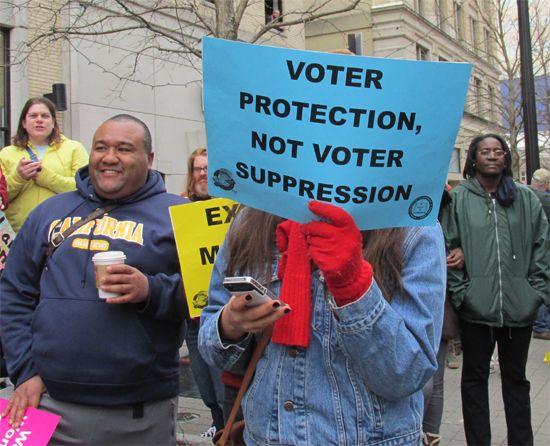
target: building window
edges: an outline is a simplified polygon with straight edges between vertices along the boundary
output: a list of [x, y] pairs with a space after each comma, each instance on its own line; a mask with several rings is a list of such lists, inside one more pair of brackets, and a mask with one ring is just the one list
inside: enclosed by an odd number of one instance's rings
[[457, 1], [456, 0], [453, 4], [454, 14], [454, 22], [456, 34], [456, 38], [458, 39], [462, 38], [462, 8], [461, 4]]
[[474, 111], [477, 115], [481, 115], [482, 113], [482, 83], [481, 79], [477, 78], [474, 78]]
[[527, 184], [527, 176], [526, 171], [522, 168], [521, 167], [520, 174], [520, 182], [524, 184]]
[[9, 94], [10, 90], [9, 67], [9, 34], [7, 29], [0, 28], [0, 148], [1, 148], [9, 144], [10, 137], [9, 133], [10, 121], [10, 101]]
[[451, 173], [459, 173], [461, 172], [460, 165], [460, 149], [455, 147], [452, 153], [451, 158], [449, 165], [448, 171]]
[[[282, 23], [282, 19], [281, 17], [283, 13], [283, 0], [265, 0], [265, 8], [266, 24], [273, 22], [277, 22]], [[284, 28], [282, 26], [274, 28], [282, 32]]]
[[350, 51], [356, 55], [362, 55], [363, 53], [362, 37], [362, 33], [352, 33], [347, 35], [348, 47], [349, 51]]
[[474, 17], [470, 17], [470, 34], [471, 32], [470, 40], [474, 51], [477, 51], [479, 47], [479, 42], [477, 30], [478, 26], [478, 22]]
[[416, 44], [416, 59], [419, 60], [426, 61], [430, 60], [429, 55], [429, 50], [421, 45], [420, 44]]

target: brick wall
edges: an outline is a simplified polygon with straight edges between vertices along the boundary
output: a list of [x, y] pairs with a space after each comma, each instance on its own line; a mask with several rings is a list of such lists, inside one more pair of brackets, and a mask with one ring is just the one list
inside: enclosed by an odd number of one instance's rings
[[[53, 40], [49, 38], [44, 38], [38, 43], [29, 54], [28, 63], [28, 85], [29, 97], [41, 96], [45, 93], [51, 93], [52, 89], [52, 84], [63, 82], [62, 73], [62, 45], [60, 40]], [[30, 43], [44, 32], [51, 28], [55, 20], [61, 20], [55, 15], [55, 11], [61, 2], [57, 0], [43, 1], [45, 0], [30, 0], [28, 8], [28, 42]], [[63, 112], [58, 112], [57, 117], [60, 128], [63, 129]]]

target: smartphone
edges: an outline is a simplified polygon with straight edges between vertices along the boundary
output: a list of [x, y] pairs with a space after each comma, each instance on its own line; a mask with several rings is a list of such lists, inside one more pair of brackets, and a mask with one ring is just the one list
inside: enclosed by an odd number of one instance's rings
[[251, 296], [251, 300], [247, 301], [247, 306], [255, 306], [273, 300], [278, 300], [278, 297], [271, 291], [262, 285], [256, 280], [249, 276], [240, 276], [238, 277], [226, 277], [223, 282], [223, 284], [228, 291], [233, 295], [247, 294]]

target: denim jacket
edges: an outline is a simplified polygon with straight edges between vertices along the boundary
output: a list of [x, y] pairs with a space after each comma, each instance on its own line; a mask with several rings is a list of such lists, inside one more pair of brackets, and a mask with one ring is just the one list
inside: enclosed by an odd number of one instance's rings
[[[422, 388], [437, 368], [436, 356], [441, 334], [446, 277], [444, 242], [441, 229], [439, 225], [431, 227], [408, 228], [404, 241], [402, 276], [405, 293], [396, 292], [388, 304], [375, 281], [366, 293], [356, 301], [342, 307], [337, 307], [318, 270], [312, 272], [312, 300], [311, 341], [308, 348], [297, 348], [270, 343], [257, 366], [255, 375], [241, 405], [246, 422], [245, 438], [246, 444], [263, 445], [420, 445], [423, 410]], [[218, 329], [218, 320], [222, 308], [230, 296], [223, 286], [228, 253], [226, 244], [220, 249], [215, 263], [209, 291], [209, 305], [202, 311], [199, 347], [204, 358], [210, 363], [227, 369], [236, 363], [251, 339], [251, 334], [235, 345], [222, 342]], [[276, 279], [269, 286], [276, 294], [279, 290], [280, 282]]]

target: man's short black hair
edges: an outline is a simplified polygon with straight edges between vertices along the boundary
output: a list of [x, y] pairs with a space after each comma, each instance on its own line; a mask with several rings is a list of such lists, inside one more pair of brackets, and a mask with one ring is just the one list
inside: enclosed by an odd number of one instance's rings
[[119, 114], [110, 118], [104, 122], [117, 121], [131, 121], [136, 123], [142, 127], [143, 131], [143, 141], [146, 153], [148, 155], [152, 153], [152, 139], [151, 134], [147, 126], [143, 121], [139, 119], [134, 116], [127, 114]]

